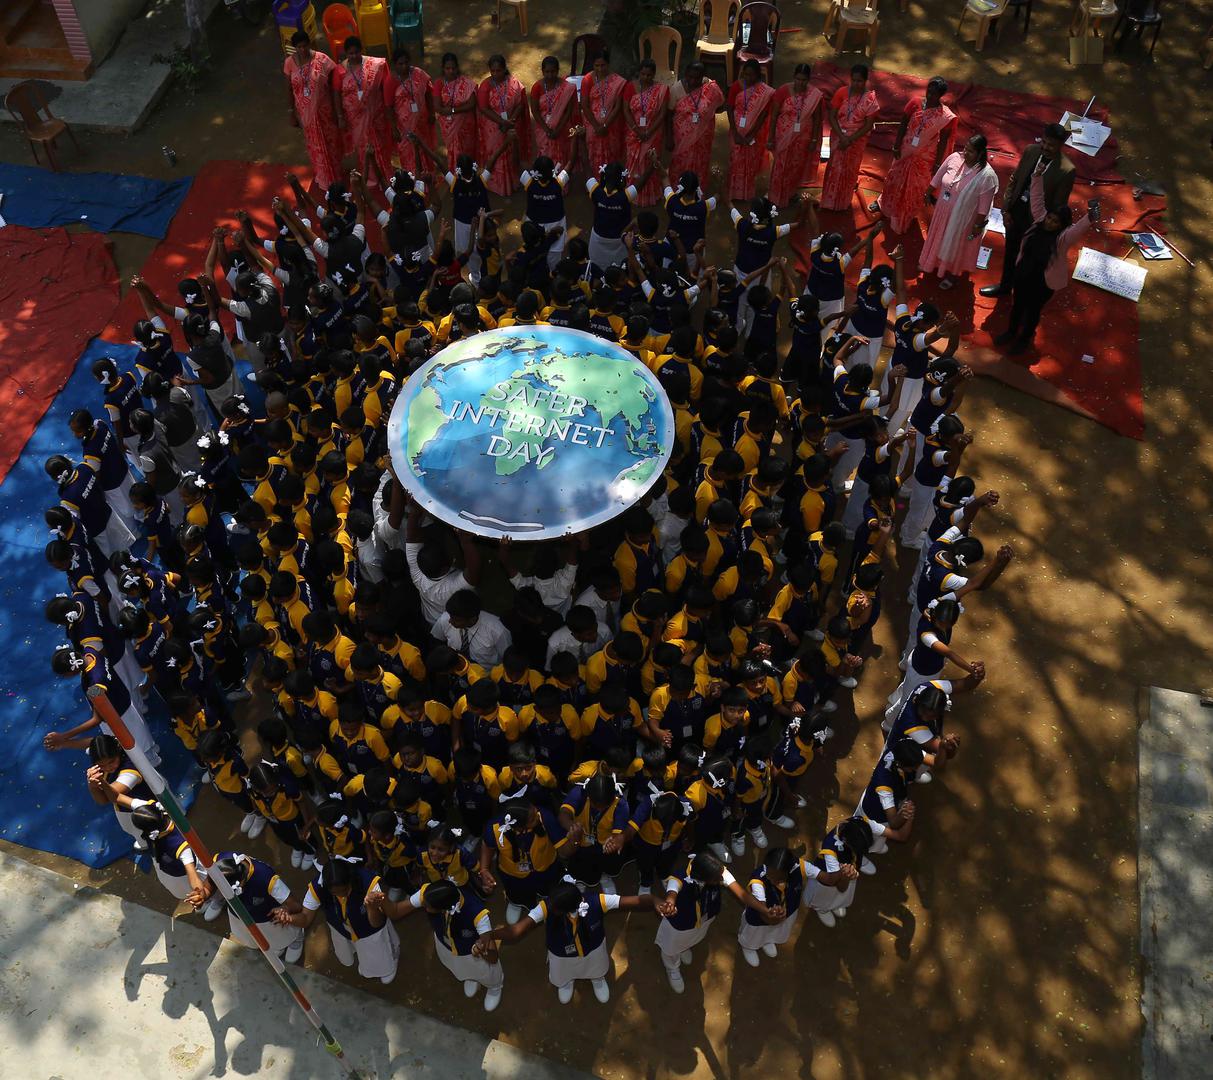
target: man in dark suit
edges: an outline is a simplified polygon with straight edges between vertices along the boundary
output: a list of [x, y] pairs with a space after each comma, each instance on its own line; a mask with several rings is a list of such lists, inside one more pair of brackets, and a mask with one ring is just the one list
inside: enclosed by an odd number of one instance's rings
[[999, 284], [981, 288], [980, 293], [985, 296], [997, 296], [1011, 293], [1014, 269], [1023, 237], [1033, 222], [1029, 198], [1029, 187], [1032, 174], [1042, 160], [1045, 164], [1043, 176], [1044, 195], [1048, 211], [1056, 210], [1067, 205], [1075, 178], [1075, 165], [1062, 151], [1069, 134], [1060, 124], [1052, 123], [1045, 127], [1041, 141], [1026, 148], [1005, 189], [1003, 200], [1003, 218], [1006, 231], [1003, 266]]

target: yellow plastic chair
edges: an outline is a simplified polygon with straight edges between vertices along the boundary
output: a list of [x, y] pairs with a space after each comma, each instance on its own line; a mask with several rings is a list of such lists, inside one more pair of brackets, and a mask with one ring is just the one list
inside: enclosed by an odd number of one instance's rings
[[725, 68], [727, 85], [731, 85], [734, 80], [733, 68], [734, 54], [734, 29], [740, 6], [739, 0], [702, 0], [700, 7], [700, 24], [699, 35], [696, 45], [696, 59], [703, 61], [723, 60]]
[[391, 43], [388, 14], [386, 4], [383, 0], [355, 0], [355, 12], [359, 30], [359, 36], [364, 49], [382, 46], [390, 54]]
[[878, 0], [831, 0], [831, 5], [826, 17], [823, 34], [829, 42], [831, 38], [836, 55], [841, 53], [850, 36], [858, 34], [863, 36], [863, 49], [870, 55], [874, 54], [879, 27]]
[[674, 27], [662, 26], [648, 29], [640, 34], [638, 41], [639, 59], [653, 58], [657, 66], [657, 81], [670, 85], [677, 81], [681, 67], [682, 36]]
[[527, 0], [497, 0], [497, 22], [499, 30], [503, 29], [501, 15], [502, 5], [514, 7], [517, 11], [520, 34], [524, 38], [528, 36], [527, 4]]
[[966, 18], [971, 13], [977, 20], [975, 51], [981, 52], [992, 23], [1004, 14], [1009, 0], [966, 0], [954, 36], [959, 37]]

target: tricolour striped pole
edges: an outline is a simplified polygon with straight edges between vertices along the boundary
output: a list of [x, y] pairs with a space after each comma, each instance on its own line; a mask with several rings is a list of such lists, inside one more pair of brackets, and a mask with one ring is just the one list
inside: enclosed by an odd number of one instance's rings
[[326, 1049], [342, 1063], [349, 1080], [357, 1080], [359, 1074], [347, 1060], [340, 1044], [329, 1030], [278, 955], [269, 948], [268, 943], [243, 903], [217, 868], [209, 850], [203, 843], [191, 824], [182, 806], [158, 770], [138, 747], [122, 719], [99, 687], [92, 687], [89, 692], [90, 702], [98, 717], [109, 727], [156, 797], [189, 844], [197, 861], [202, 865], [214, 886], [246, 928], [266, 961], [322, 1039]]

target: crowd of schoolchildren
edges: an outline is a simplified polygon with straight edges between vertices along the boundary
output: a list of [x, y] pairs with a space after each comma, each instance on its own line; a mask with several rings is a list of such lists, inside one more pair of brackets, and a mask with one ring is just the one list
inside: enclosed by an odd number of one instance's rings
[[[649, 909], [671, 989], [730, 894], [742, 957], [755, 967], [787, 941], [804, 909], [831, 927], [853, 904], [858, 879], [915, 821], [910, 789], [943, 770], [960, 745], [944, 721], [955, 697], [985, 677], [959, 622], [967, 594], [990, 586], [1011, 558], [1007, 547], [987, 557], [972, 525], [997, 498], [960, 469], [970, 438], [958, 412], [970, 371], [956, 359], [956, 319], [907, 300], [900, 260], [864, 269], [852, 300], [843, 277], [854, 260], [870, 261], [874, 236], [819, 235], [803, 282], [776, 245], [789, 230], [763, 198], [733, 211], [735, 265], [716, 269], [703, 257], [707, 221], [715, 204], [692, 173], [672, 179], [662, 215], [633, 209], [638, 183], [618, 163], [587, 183], [595, 220], [589, 239], [565, 233], [569, 176], [542, 156], [519, 178], [527, 199], [520, 246], [509, 249], [484, 182], [495, 163], [460, 159], [430, 186], [410, 173], [365, 178], [273, 203], [274, 232], [263, 236], [243, 210], [234, 230], [217, 229], [205, 266], [168, 301], [135, 279], [147, 316], [135, 325], [136, 367], [97, 360], [97, 402], [71, 415], [76, 450], [45, 463], [58, 495], [46, 557], [67, 579], [45, 612], [66, 634], [51, 667], [82, 684], [81, 723], [46, 737], [46, 747], [87, 750], [89, 790], [150, 855], [161, 883], [213, 919], [224, 904], [92, 703], [101, 692], [154, 765], [165, 739], [181, 739], [249, 841], [272, 829], [272, 858], [315, 873], [306, 891], [291, 890], [268, 861], [231, 849], [216, 861], [276, 950], [298, 960], [307, 928], [321, 915], [339, 961], [390, 983], [402, 951], [394, 922], [417, 909], [429, 918], [438, 959], [491, 1011], [503, 996], [501, 949], [542, 923], [552, 983], [565, 1003], [581, 978], [608, 1000], [607, 911]], [[442, 526], [413, 504], [392, 471], [385, 429], [396, 393], [413, 371], [448, 343], [486, 329], [542, 323], [579, 328], [619, 343], [657, 374], [676, 412], [677, 445], [665, 476], [620, 519], [562, 543], [493, 545]], [[885, 743], [860, 802], [803, 852], [796, 841], [810, 767], [859, 678], [898, 562], [912, 572], [902, 678], [884, 712]], [[816, 233], [814, 201], [804, 199], [799, 214]], [[879, 376], [885, 329], [896, 343]]]

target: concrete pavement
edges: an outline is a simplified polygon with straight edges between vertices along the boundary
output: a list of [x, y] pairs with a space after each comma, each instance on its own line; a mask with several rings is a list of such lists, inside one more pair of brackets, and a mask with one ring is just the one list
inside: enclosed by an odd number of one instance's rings
[[[160, 913], [77, 884], [55, 873], [0, 852], [0, 1059], [21, 1076], [62, 1080], [193, 1080], [211, 1076], [255, 1076], [271, 1080], [341, 1078], [340, 1066], [316, 1041], [313, 1031], [260, 956], [180, 919], [173, 923]], [[296, 966], [293, 974], [365, 1080], [440, 1078], [444, 1080], [587, 1080], [588, 1075], [416, 1013]]]

